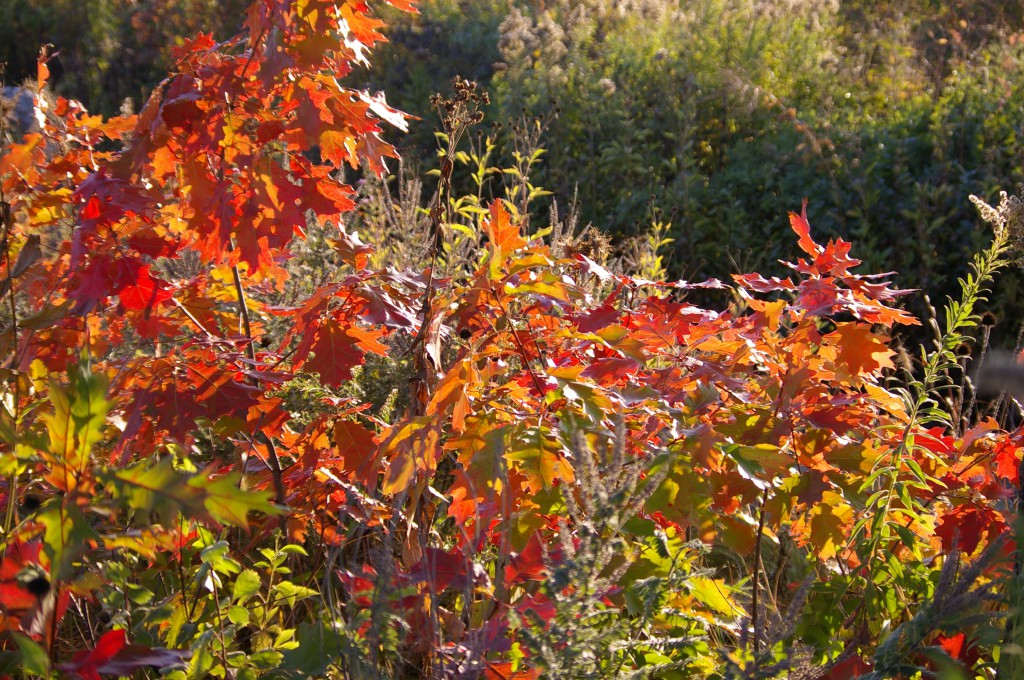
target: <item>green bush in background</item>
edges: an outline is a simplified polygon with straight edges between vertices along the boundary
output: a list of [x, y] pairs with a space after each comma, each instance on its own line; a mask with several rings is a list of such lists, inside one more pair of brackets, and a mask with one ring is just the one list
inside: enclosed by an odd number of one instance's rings
[[92, 111], [109, 115], [116, 113], [126, 98], [131, 98], [137, 106], [166, 75], [173, 62], [169, 50], [202, 30], [222, 39], [234, 34], [249, 0], [4, 0], [0, 5], [0, 63], [6, 64], [4, 84], [15, 85], [35, 76], [37, 56], [41, 45], [50, 44], [60, 53], [51, 65], [56, 92], [84, 101]]
[[[841, 235], [865, 246], [867, 268], [900, 271], [900, 285], [924, 289], [939, 299], [953, 290], [966, 258], [982, 244], [966, 195], [990, 196], [1024, 181], [1017, 145], [1024, 121], [1023, 1], [730, 0], [422, 0], [419, 15], [388, 14], [390, 44], [380, 49], [373, 73], [353, 73], [352, 85], [386, 91], [393, 104], [420, 117], [398, 142], [413, 173], [436, 168], [436, 118], [429, 95], [447, 91], [455, 74], [478, 81], [493, 94], [486, 118], [497, 126], [494, 166], [515, 166], [509, 129], [525, 117], [544, 116], [541, 163], [532, 169], [532, 180], [562, 206], [577, 201], [581, 219], [617, 237], [636, 236], [654, 220], [671, 222], [674, 251], [668, 263], [674, 274], [692, 279], [750, 269], [771, 271], [778, 259], [791, 256], [783, 217], [799, 196], [808, 196], [814, 230]], [[8, 83], [31, 73], [39, 43], [50, 42], [60, 49], [63, 71], [56, 89], [109, 114], [128, 96], [138, 101], [165, 73], [170, 47], [198, 29], [228, 34], [247, 1], [179, 0], [11, 0], [0, 5], [0, 60], [6, 61]], [[1024, 311], [1013, 306], [1021, 278], [1004, 277], [999, 313], [1016, 320]]]
[[[540, 143], [549, 150], [533, 178], [563, 205], [577, 197], [583, 219], [615, 235], [634, 235], [651, 221], [653, 210], [673, 224], [675, 274], [688, 277], [723, 276], [742, 268], [773, 268], [777, 259], [790, 257], [783, 218], [797, 196], [810, 196], [813, 227], [867, 244], [867, 267], [900, 272], [901, 285], [926, 289], [939, 299], [952, 290], [967, 253], [979, 248], [981, 236], [964, 197], [972, 193], [990, 196], [1023, 180], [1016, 144], [1024, 119], [1024, 57], [1015, 28], [1022, 26], [1021, 2], [839, 2], [835, 0], [703, 0], [683, 3], [664, 0], [570, 1], [515, 3], [432, 0], [421, 5], [421, 16], [399, 21], [383, 54], [380, 89], [403, 93], [400, 104], [423, 118], [414, 155], [430, 165], [429, 91], [443, 89], [454, 74], [481, 79], [493, 94], [489, 119], [508, 123], [526, 115], [556, 115]], [[1020, 312], [1008, 307], [1021, 280], [1006, 277], [1003, 313], [1017, 318]], [[424, 50], [450, 57], [429, 62], [439, 68], [427, 70]]]

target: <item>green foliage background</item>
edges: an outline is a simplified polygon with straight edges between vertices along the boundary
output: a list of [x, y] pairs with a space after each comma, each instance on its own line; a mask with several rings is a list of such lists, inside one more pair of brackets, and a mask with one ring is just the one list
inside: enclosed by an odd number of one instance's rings
[[[815, 228], [861, 243], [870, 269], [899, 271], [901, 285], [924, 289], [940, 299], [953, 291], [968, 254], [981, 246], [982, 238], [965, 197], [971, 193], [991, 197], [1023, 180], [1016, 148], [1024, 120], [1024, 53], [1020, 34], [1024, 3], [837, 0], [553, 0], [423, 0], [419, 15], [388, 14], [390, 43], [378, 51], [372, 71], [356, 74], [360, 82], [388, 93], [395, 105], [420, 117], [400, 143], [410, 167], [436, 165], [430, 94], [447, 91], [455, 74], [477, 80], [493, 95], [487, 119], [509, 127], [524, 115], [550, 118], [541, 145], [549, 150], [532, 178], [563, 206], [577, 200], [582, 220], [618, 236], [640, 233], [655, 215], [673, 225], [674, 252], [668, 263], [674, 274], [693, 279], [755, 268], [769, 273], [786, 252], [784, 216], [798, 196], [809, 196]], [[115, 112], [126, 96], [137, 101], [164, 76], [171, 47], [199, 29], [225, 36], [235, 29], [245, 1], [12, 0], [0, 6], [0, 60], [8, 63], [6, 80], [15, 83], [31, 74], [39, 43], [51, 42], [62, 51], [58, 92], [81, 98], [93, 111]], [[1019, 276], [1006, 278], [1001, 314], [1017, 319]]]
[[[426, 1], [419, 17], [396, 19], [391, 43], [380, 52], [375, 85], [403, 98], [398, 103], [425, 119], [411, 139], [417, 156], [427, 159], [432, 118], [423, 93], [440, 88], [456, 73], [481, 79], [493, 93], [490, 119], [507, 123], [522, 115], [557, 114], [541, 143], [550, 150], [533, 178], [563, 205], [577, 197], [582, 219], [616, 235], [636, 234], [657, 214], [673, 223], [672, 273], [690, 278], [724, 276], [739, 269], [773, 270], [786, 251], [784, 216], [797, 196], [810, 196], [814, 227], [861, 243], [871, 269], [898, 271], [901, 285], [924, 289], [940, 299], [953, 291], [966, 259], [984, 240], [965, 195], [993, 196], [999, 188], [1013, 188], [1023, 179], [1016, 149], [1024, 119], [1021, 2], [880, 2], [711, 0], [683, 3], [654, 0], [527, 3]], [[1020, 317], [1013, 303], [1021, 281], [1012, 275], [1003, 281], [1002, 315]]]
[[0, 4], [0, 63], [6, 64], [4, 79], [6, 85], [16, 85], [35, 76], [37, 56], [41, 45], [50, 44], [60, 53], [51, 68], [54, 72], [57, 92], [83, 101], [91, 111], [108, 115], [116, 113], [126, 98], [131, 98], [137, 107], [145, 100], [152, 88], [164, 78], [173, 64], [169, 50], [202, 30], [223, 39], [236, 32], [246, 7], [250, 4], [247, 0], [6, 0]]

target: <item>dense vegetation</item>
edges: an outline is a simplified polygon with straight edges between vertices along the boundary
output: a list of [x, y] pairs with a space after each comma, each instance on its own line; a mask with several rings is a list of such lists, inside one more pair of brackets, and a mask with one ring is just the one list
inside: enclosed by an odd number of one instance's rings
[[[808, 196], [819, 230], [861, 243], [868, 268], [897, 272], [901, 286], [924, 289], [939, 299], [955, 293], [957, 279], [966, 272], [965, 255], [983, 246], [985, 238], [964, 195], [990, 196], [1024, 181], [1015, 149], [1024, 118], [1023, 3], [1018, 0], [915, 2], [896, 0], [704, 0], [682, 3], [672, 0], [426, 0], [418, 16], [385, 11], [389, 39], [370, 68], [360, 69], [352, 85], [386, 92], [398, 109], [417, 115], [409, 135], [396, 139], [410, 173], [436, 167], [432, 93], [447, 91], [456, 74], [478, 81], [492, 96], [486, 117], [502, 129], [492, 130], [498, 167], [512, 165], [514, 126], [525, 115], [547, 120], [541, 146], [550, 149], [531, 176], [564, 207], [576, 200], [581, 221], [623, 238], [642, 233], [653, 220], [672, 224], [673, 245], [665, 252], [670, 273], [689, 279], [727, 276], [739, 268], [781, 274], [777, 261], [788, 253], [784, 218], [794, 196]], [[0, 61], [8, 61], [8, 80], [16, 84], [33, 73], [38, 44], [49, 41], [60, 48], [58, 91], [77, 98], [99, 113], [116, 114], [127, 96], [138, 106], [172, 66], [171, 48], [201, 29], [222, 40], [233, 33], [246, 1], [11, 0], [0, 9]], [[992, 310], [1001, 318], [1020, 318], [1020, 276], [1012, 272]], [[468, 174], [454, 179], [461, 190], [472, 190]], [[1012, 343], [1013, 323], [995, 332]], [[919, 316], [927, 312], [920, 299], [908, 303]]]
[[[455, 73], [480, 79], [493, 95], [489, 118], [508, 126], [526, 114], [550, 118], [544, 140], [550, 151], [534, 172], [535, 183], [552, 192], [563, 206], [577, 199], [582, 220], [615, 234], [634, 235], [655, 219], [673, 224], [670, 271], [681, 277], [726, 276], [740, 268], [780, 274], [777, 261], [789, 253], [784, 218], [795, 196], [808, 196], [820, 230], [862, 244], [865, 263], [876, 271], [898, 271], [900, 285], [923, 289], [940, 297], [953, 294], [967, 254], [980, 248], [987, 239], [964, 195], [990, 196], [1023, 180], [1016, 146], [1024, 121], [1024, 45], [1019, 38], [1024, 6], [1021, 2], [883, 2], [706, 0], [682, 3], [660, 0], [522, 2], [433, 0], [419, 16], [400, 21], [369, 78], [424, 122], [413, 123], [414, 157], [425, 158], [433, 125], [424, 92], [439, 90]], [[1021, 281], [1015, 272], [1004, 280], [1008, 294], [994, 303], [999, 317], [1019, 318], [1024, 311], [1014, 306]], [[919, 300], [909, 304], [920, 315], [926, 310]]]
[[[259, 0], [244, 11], [225, 2], [22, 2], [17, 26], [52, 25], [54, 44], [35, 56], [32, 129], [0, 128], [9, 142], [0, 158], [0, 677], [755, 678], [1019, 677], [1024, 667], [1020, 538], [1021, 367], [986, 348], [999, 330], [985, 310], [1017, 311], [1010, 266], [1024, 241], [1024, 202], [1004, 193], [994, 207], [974, 197], [1015, 180], [1018, 81], [993, 74], [1019, 68], [1011, 4], [926, 4], [909, 19], [885, 3], [781, 2], [561, 2], [525, 4], [432, 2], [368, 8], [361, 0]], [[113, 65], [132, 28], [151, 59]], [[410, 122], [390, 101], [417, 113], [401, 165], [390, 143]], [[953, 295], [938, 313], [904, 282]], [[74, 89], [111, 116], [95, 115], [66, 94]], [[156, 86], [135, 111], [118, 99]], [[447, 67], [481, 80], [445, 82]], [[231, 9], [242, 30], [224, 30]], [[10, 53], [12, 74], [27, 59]]]

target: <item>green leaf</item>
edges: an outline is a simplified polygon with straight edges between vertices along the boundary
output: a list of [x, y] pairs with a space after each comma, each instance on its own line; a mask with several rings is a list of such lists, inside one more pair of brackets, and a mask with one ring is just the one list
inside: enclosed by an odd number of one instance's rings
[[303, 546], [295, 544], [288, 544], [281, 547], [278, 552], [285, 554], [296, 554], [308, 557], [308, 553]]
[[71, 384], [68, 388], [51, 381], [49, 399], [53, 412], [42, 416], [42, 420], [46, 423], [49, 440], [48, 451], [60, 461], [71, 468], [83, 469], [92, 447], [104, 438], [103, 431], [111, 404], [106, 398], [108, 383], [104, 375], [92, 373], [87, 361], [83, 359], [71, 372]]
[[712, 579], [704, 577], [691, 577], [687, 583], [691, 594], [700, 602], [716, 612], [731, 617], [741, 616], [744, 612], [733, 600], [729, 593], [730, 587], [721, 579]]
[[260, 670], [269, 670], [279, 667], [284, 657], [281, 652], [274, 650], [265, 650], [249, 655], [246, 660], [247, 664]]
[[106, 475], [115, 497], [125, 500], [131, 508], [147, 512], [155, 512], [165, 525], [175, 521], [179, 512], [188, 518], [203, 521], [213, 520], [220, 523], [246, 527], [248, 513], [253, 511], [277, 515], [282, 511], [268, 501], [273, 493], [245, 491], [238, 488], [238, 474], [232, 474], [212, 479], [206, 474], [184, 475], [175, 470], [170, 458], [165, 458], [154, 465], [146, 461]]
[[228, 574], [236, 574], [241, 572], [241, 566], [239, 562], [229, 555], [231, 545], [225, 540], [221, 540], [208, 546], [201, 551], [200, 558], [203, 564], [209, 566], [219, 573]]
[[76, 505], [64, 506], [59, 500], [49, 505], [34, 518], [44, 525], [44, 549], [50, 559], [51, 580], [56, 581], [67, 580], [71, 575], [71, 563], [85, 549], [87, 541], [100, 539]]
[[21, 654], [21, 669], [24, 675], [48, 676], [50, 668], [50, 663], [48, 655], [43, 647], [27, 636], [20, 633], [14, 633], [13, 636], [16, 644]]
[[288, 581], [282, 581], [274, 586], [274, 593], [276, 598], [283, 600], [290, 606], [294, 607], [297, 601], [318, 595], [318, 591], [298, 585]]
[[189, 485], [195, 489], [205, 491], [204, 506], [211, 516], [220, 523], [246, 527], [248, 512], [260, 512], [266, 514], [281, 514], [281, 510], [269, 502], [274, 492], [261, 492], [243, 491], [238, 488], [239, 475], [233, 474], [211, 480], [201, 474], [189, 478]]
[[147, 604], [153, 600], [154, 593], [146, 587], [137, 584], [129, 583], [124, 584], [125, 593], [131, 602], [141, 605]]
[[303, 677], [312, 676], [319, 677], [326, 673], [331, 660], [342, 657], [344, 641], [339, 631], [326, 625], [321, 621], [300, 624], [297, 632], [298, 646], [283, 653], [282, 669], [297, 673]]
[[229, 620], [237, 626], [241, 627], [248, 624], [250, 620], [249, 610], [244, 607], [236, 605], [232, 605], [228, 609], [227, 615]]
[[902, 541], [909, 549], [914, 550], [916, 545], [916, 538], [912, 531], [906, 527], [895, 523], [890, 524], [899, 535]]
[[258, 592], [262, 586], [262, 582], [258, 573], [252, 570], [245, 570], [240, 573], [236, 579], [234, 584], [232, 596], [233, 601], [239, 603], [243, 603]]

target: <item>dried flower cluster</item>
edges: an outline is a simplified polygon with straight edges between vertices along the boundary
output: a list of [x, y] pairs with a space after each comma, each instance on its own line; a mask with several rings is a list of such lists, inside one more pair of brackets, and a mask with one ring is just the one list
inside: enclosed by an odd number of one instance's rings
[[977, 196], [971, 195], [970, 200], [977, 208], [982, 218], [987, 222], [992, 225], [997, 234], [1001, 234], [1005, 231], [1010, 242], [1020, 248], [1024, 243], [1024, 202], [1017, 196], [1001, 191], [998, 205], [993, 207]]

